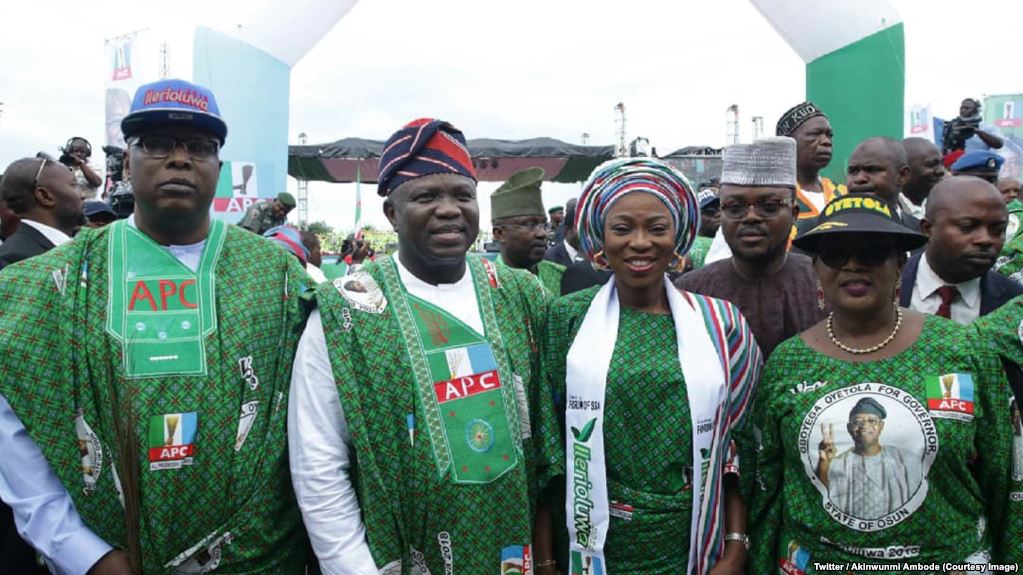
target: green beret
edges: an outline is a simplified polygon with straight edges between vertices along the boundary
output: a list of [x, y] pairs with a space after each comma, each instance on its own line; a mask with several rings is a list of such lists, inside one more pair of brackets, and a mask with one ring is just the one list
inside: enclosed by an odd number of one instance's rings
[[491, 217], [493, 221], [511, 217], [526, 216], [546, 216], [541, 197], [541, 185], [546, 172], [541, 168], [536, 167], [522, 170], [515, 173], [491, 195]]
[[554, 206], [548, 209], [548, 214], [552, 214], [559, 211], [563, 211], [565, 207], [558, 205], [560, 206]]
[[884, 407], [874, 399], [868, 397], [858, 401], [849, 414], [850, 419], [854, 416], [861, 413], [877, 415], [882, 419], [885, 419], [887, 415]]
[[297, 204], [297, 203], [293, 195], [287, 192], [283, 192], [277, 195], [277, 199], [280, 203], [286, 206], [294, 208]]

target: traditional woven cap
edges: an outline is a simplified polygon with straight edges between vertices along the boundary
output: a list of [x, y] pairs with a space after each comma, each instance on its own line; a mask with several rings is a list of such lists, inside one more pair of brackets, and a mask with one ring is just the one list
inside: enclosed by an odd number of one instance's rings
[[789, 136], [802, 124], [813, 117], [820, 116], [827, 117], [825, 113], [816, 106], [813, 102], [806, 101], [791, 108], [784, 113], [779, 120], [776, 126], [776, 136]]
[[287, 192], [279, 193], [276, 199], [282, 204], [288, 207], [294, 208], [297, 204], [297, 203], [293, 195]]
[[208, 88], [178, 79], [167, 79], [140, 86], [136, 92], [128, 114], [121, 121], [122, 134], [127, 138], [143, 131], [149, 126], [170, 124], [179, 125], [192, 125], [212, 133], [223, 143], [227, 134], [227, 126], [220, 114], [214, 94]]
[[386, 197], [403, 183], [423, 176], [448, 173], [462, 175], [477, 180], [464, 135], [448, 122], [430, 118], [421, 118], [407, 124], [391, 136], [386, 142], [379, 162], [378, 195]]
[[816, 253], [820, 239], [825, 236], [836, 234], [865, 234], [878, 239], [891, 238], [903, 251], [911, 251], [920, 247], [927, 243], [928, 237], [915, 231], [895, 220], [887, 203], [876, 195], [857, 193], [835, 198], [823, 209], [814, 227], [805, 231], [793, 240], [794, 245], [805, 252]]
[[491, 220], [495, 221], [505, 218], [523, 216], [546, 216], [541, 197], [541, 185], [546, 172], [541, 168], [535, 167], [517, 171], [491, 195]]
[[723, 152], [723, 162], [721, 183], [742, 186], [796, 187], [796, 141], [789, 137], [767, 137], [750, 144], [738, 144], [726, 147]]

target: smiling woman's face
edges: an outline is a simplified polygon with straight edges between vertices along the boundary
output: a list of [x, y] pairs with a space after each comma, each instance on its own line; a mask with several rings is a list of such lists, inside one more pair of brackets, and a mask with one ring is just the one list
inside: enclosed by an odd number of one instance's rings
[[618, 281], [619, 288], [641, 290], [655, 283], [660, 283], [675, 253], [675, 226], [668, 208], [653, 194], [641, 192], [634, 192], [622, 198], [609, 210], [604, 223], [604, 254]]

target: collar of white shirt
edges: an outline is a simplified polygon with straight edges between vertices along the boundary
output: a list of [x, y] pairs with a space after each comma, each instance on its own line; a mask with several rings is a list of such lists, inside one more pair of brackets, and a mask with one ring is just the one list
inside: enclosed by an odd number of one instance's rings
[[567, 240], [563, 240], [564, 247], [565, 247], [568, 254], [572, 262], [579, 261], [579, 256], [578, 252], [575, 248], [571, 246]]
[[25, 219], [21, 219], [21, 223], [27, 224], [43, 234], [55, 247], [71, 241], [71, 237], [60, 230], [31, 219]]
[[974, 309], [978, 307], [980, 302], [980, 277], [957, 284], [950, 284], [941, 279], [933, 270], [924, 254], [921, 258], [916, 280], [916, 287], [923, 299], [933, 297], [939, 297], [935, 292], [944, 285], [955, 285], [959, 293], [961, 302], [969, 308]]

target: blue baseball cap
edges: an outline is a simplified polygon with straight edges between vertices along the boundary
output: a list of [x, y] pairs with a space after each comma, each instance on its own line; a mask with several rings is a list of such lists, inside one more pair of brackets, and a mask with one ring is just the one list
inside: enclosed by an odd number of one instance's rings
[[122, 120], [121, 127], [125, 139], [137, 134], [151, 126], [172, 124], [191, 125], [207, 131], [217, 136], [222, 144], [226, 138], [227, 126], [221, 116], [213, 93], [208, 88], [178, 79], [165, 79], [138, 87], [129, 112]]
[[697, 195], [699, 206], [701, 210], [720, 202], [720, 199], [715, 189], [705, 188], [698, 193]]
[[108, 215], [112, 221], [117, 219], [117, 213], [112, 209], [110, 205], [103, 201], [95, 200], [89, 200], [84, 202], [83, 210], [86, 217], [89, 218], [102, 214]]
[[960, 172], [969, 170], [984, 171], [999, 171], [1005, 160], [996, 153], [985, 150], [973, 150], [965, 153], [957, 160], [953, 164], [950, 169], [954, 172]]

